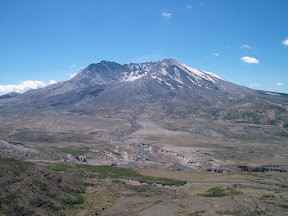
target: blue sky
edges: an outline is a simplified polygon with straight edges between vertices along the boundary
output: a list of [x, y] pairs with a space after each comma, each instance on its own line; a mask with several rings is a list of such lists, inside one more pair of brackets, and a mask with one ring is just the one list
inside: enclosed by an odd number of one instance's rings
[[34, 88], [48, 84], [52, 79], [57, 82], [67, 78], [87, 65], [104, 60], [115, 61], [121, 63], [155, 61], [165, 58], [174, 58], [194, 68], [214, 72], [230, 82], [258, 89], [288, 93], [288, 0], [282, 0], [177, 0], [30, 0], [0, 0], [0, 95], [17, 85], [19, 90], [24, 90], [28, 85]]

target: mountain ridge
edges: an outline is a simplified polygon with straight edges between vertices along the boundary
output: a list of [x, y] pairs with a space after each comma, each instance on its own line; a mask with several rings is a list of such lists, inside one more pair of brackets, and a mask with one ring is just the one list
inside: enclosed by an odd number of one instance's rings
[[127, 117], [131, 117], [129, 113], [133, 113], [145, 106], [158, 107], [159, 116], [165, 116], [174, 115], [180, 118], [193, 118], [190, 116], [195, 116], [209, 120], [215, 120], [264, 124], [271, 124], [286, 127], [288, 126], [288, 118], [287, 109], [288, 99], [285, 94], [277, 94], [261, 91], [251, 89], [231, 83], [213, 73], [195, 69], [188, 66], [174, 59], [164, 59], [157, 62], [136, 63], [124, 64], [122, 65], [115, 62], [103, 61], [97, 64], [93, 63], [80, 71], [74, 76], [67, 80], [35, 90], [31, 90], [14, 98], [7, 100], [1, 100], [0, 105], [0, 111], [9, 112], [37, 111], [50, 110], [57, 110], [61, 112], [65, 110], [71, 112], [102, 115], [104, 110], [111, 110], [111, 113], [126, 113]]

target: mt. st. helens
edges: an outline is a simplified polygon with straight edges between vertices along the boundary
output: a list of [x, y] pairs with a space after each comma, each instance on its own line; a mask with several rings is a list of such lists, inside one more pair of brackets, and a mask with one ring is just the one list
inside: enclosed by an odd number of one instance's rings
[[[86, 167], [102, 165], [110, 172], [111, 166], [136, 169], [142, 174], [154, 179], [171, 178], [188, 182], [182, 187], [164, 189], [165, 193], [150, 196], [146, 198], [157, 203], [161, 200], [172, 200], [175, 205], [175, 194], [179, 194], [181, 200], [180, 204], [195, 207], [195, 203], [199, 202], [199, 212], [203, 211], [203, 203], [210, 203], [205, 212], [209, 211], [219, 204], [227, 203], [230, 199], [235, 207], [219, 211], [233, 215], [254, 215], [259, 213], [259, 206], [264, 206], [262, 212], [282, 212], [278, 204], [287, 204], [287, 189], [288, 122], [287, 111], [288, 97], [284, 94], [259, 91], [233, 84], [212, 73], [194, 69], [173, 59], [160, 60], [162, 61], [137, 64], [125, 64], [103, 61], [97, 64], [92, 64], [82, 70], [72, 78], [40, 89], [30, 91], [14, 97], [5, 97], [0, 100], [0, 156], [13, 157], [40, 164], [67, 167], [67, 173], [83, 176], [89, 182], [99, 179], [98, 172], [92, 175], [87, 169], [87, 174], [77, 171], [77, 166]], [[111, 181], [101, 181], [100, 185], [106, 182], [101, 190], [93, 186], [93, 190], [87, 190], [85, 197], [94, 197], [98, 191], [106, 197], [109, 193], [118, 195], [120, 186], [126, 185], [130, 188], [134, 182], [124, 180], [124, 184]], [[221, 187], [242, 190], [239, 195], [227, 196], [223, 199], [203, 196], [209, 192], [208, 188], [225, 190]], [[273, 195], [273, 199], [277, 205], [268, 208], [262, 197], [275, 189], [282, 193]], [[133, 212], [136, 206], [141, 206], [141, 213], [146, 205], [142, 198], [147, 195], [137, 192], [131, 207]], [[105, 215], [118, 215], [125, 205], [119, 201], [115, 206], [109, 197], [109, 202], [112, 206]], [[136, 186], [138, 191], [147, 191], [146, 187], [159, 188], [152, 185], [144, 185]], [[119, 200], [132, 199], [125, 188]], [[87, 209], [100, 204], [93, 198], [95, 205], [91, 205], [91, 200], [87, 200]], [[250, 208], [250, 203], [255, 204], [247, 213], [238, 213]], [[167, 199], [165, 194], [167, 191], [172, 194], [172, 198]], [[116, 187], [110, 192], [111, 183]], [[217, 215], [214, 212], [206, 215]], [[200, 195], [194, 194], [199, 190]], [[12, 191], [16, 187], [10, 187]]]
[[288, 127], [287, 106], [288, 98], [286, 94], [258, 91], [231, 83], [212, 73], [194, 69], [173, 59], [165, 59], [157, 62], [135, 63], [122, 65], [114, 62], [103, 61], [97, 64], [92, 64], [82, 70], [73, 77], [69, 79], [41, 89], [32, 90], [14, 98], [0, 101], [0, 112], [4, 113], [34, 111], [40, 112], [46, 110], [68, 111], [72, 113], [95, 115], [130, 117], [141, 112], [151, 112], [155, 118], [160, 119], [166, 116], [189, 119], [194, 118], [212, 121], [217, 120], [226, 121], [276, 125], [283, 127]]

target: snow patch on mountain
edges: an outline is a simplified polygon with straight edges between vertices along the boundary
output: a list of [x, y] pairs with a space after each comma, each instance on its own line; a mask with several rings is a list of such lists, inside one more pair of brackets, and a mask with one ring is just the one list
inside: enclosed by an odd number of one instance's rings
[[140, 71], [135, 71], [137, 72], [131, 72], [128, 76], [128, 73], [126, 72], [120, 81], [121, 82], [132, 82], [141, 78], [147, 75], [148, 72], [140, 73], [138, 72]]
[[193, 80], [193, 79], [188, 76], [187, 78], [194, 84], [197, 85], [199, 84], [197, 83], [194, 81]]
[[168, 75], [168, 73], [165, 68], [161, 68], [161, 74], [165, 76], [166, 75]]
[[169, 82], [164, 81], [165, 84], [172, 89], [175, 90], [175, 88], [171, 85], [173, 84], [167, 83]]
[[214, 78], [222, 80], [225, 80], [219, 76], [215, 74], [210, 72], [202, 71], [192, 68], [189, 66], [185, 64], [181, 63], [177, 61], [177, 63], [183, 71], [185, 71], [188, 75], [193, 77], [199, 80], [200, 79], [204, 79], [213, 82], [215, 85], [216, 81], [216, 80], [212, 79]]
[[221, 80], [225, 80], [223, 78], [211, 72], [203, 71], [205, 73], [209, 74], [209, 75]]
[[178, 78], [174, 76], [174, 77], [169, 74], [168, 73], [169, 78], [179, 83], [184, 85], [184, 83], [182, 82], [183, 81]]

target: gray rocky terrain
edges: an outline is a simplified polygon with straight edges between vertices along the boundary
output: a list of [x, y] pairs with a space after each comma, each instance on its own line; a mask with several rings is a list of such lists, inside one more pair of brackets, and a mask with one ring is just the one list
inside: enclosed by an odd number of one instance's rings
[[[82, 197], [87, 201], [72, 209], [59, 206], [61, 214], [90, 215], [100, 214], [107, 215], [267, 215], [285, 215], [288, 204], [287, 183], [288, 127], [288, 94], [260, 91], [231, 83], [213, 73], [194, 69], [174, 59], [165, 59], [157, 62], [122, 64], [104, 61], [89, 65], [70, 79], [19, 95], [2, 96], [0, 102], [0, 151], [2, 157], [14, 157], [34, 164], [42, 168], [63, 163], [76, 173], [73, 177], [90, 184]], [[81, 165], [97, 167], [103, 165], [136, 170], [144, 179], [125, 177], [119, 177], [115, 180], [111, 173], [101, 178], [95, 174], [92, 179], [91, 173], [80, 172], [77, 166]], [[186, 182], [184, 186], [164, 186], [161, 177]], [[151, 178], [160, 178], [160, 184], [151, 183]], [[69, 175], [65, 170], [60, 170], [64, 176]], [[230, 203], [229, 207], [222, 203]], [[96, 188], [91, 184], [98, 184]]]

